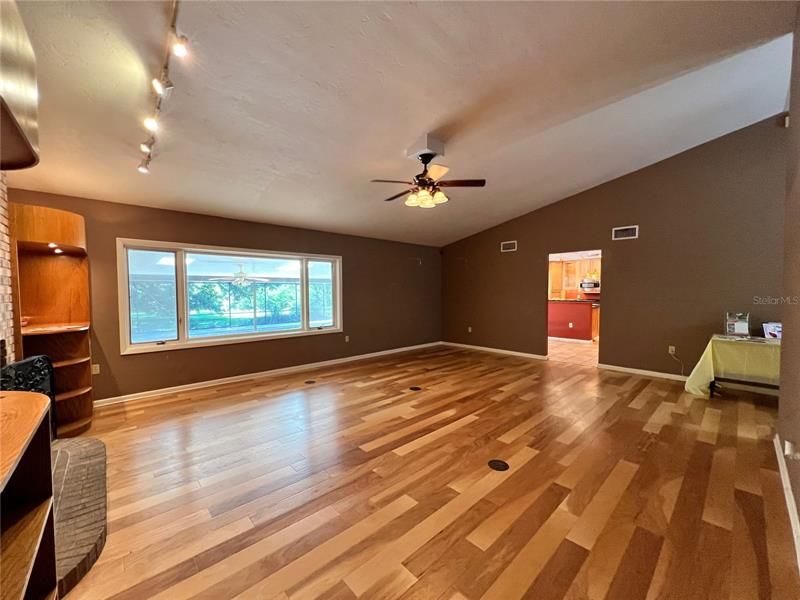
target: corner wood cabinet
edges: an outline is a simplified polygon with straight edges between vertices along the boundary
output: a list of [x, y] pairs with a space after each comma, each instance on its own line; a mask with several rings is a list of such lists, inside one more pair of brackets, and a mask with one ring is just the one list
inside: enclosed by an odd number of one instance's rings
[[49, 412], [50, 399], [42, 394], [28, 392], [0, 392], [0, 565], [0, 600], [57, 599], [57, 593]]
[[54, 365], [56, 394], [55, 418], [59, 437], [75, 436], [90, 428], [93, 414], [91, 371], [89, 268], [83, 217], [73, 213], [46, 207], [9, 203], [12, 247], [12, 271], [14, 282], [13, 294], [17, 359], [43, 354], [50, 358]]

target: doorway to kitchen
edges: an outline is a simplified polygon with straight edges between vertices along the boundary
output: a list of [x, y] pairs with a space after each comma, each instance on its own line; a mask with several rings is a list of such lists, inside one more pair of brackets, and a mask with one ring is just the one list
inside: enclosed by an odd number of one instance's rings
[[602, 254], [600, 250], [584, 250], [579, 251], [549, 254], [548, 271], [548, 359], [583, 366], [597, 367], [600, 338], [601, 272]]

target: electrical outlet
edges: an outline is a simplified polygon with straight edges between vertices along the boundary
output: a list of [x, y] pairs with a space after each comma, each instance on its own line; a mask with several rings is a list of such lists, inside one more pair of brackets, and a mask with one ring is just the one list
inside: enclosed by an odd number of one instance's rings
[[468, 333], [472, 333], [472, 328], [473, 327], [469, 326], [467, 328]]
[[788, 459], [793, 460], [800, 460], [800, 454], [796, 445], [792, 442], [788, 440], [784, 440], [784, 454]]
[[100, 374], [101, 368], [100, 369], [100, 364], [94, 362], [91, 366], [91, 373], [92, 375], [96, 375]]
[[569, 328], [574, 328], [574, 326], [573, 322], [569, 322], [568, 325]]
[[676, 347], [673, 345], [669, 345], [668, 348], [668, 354], [674, 356], [676, 353]]
[[349, 335], [346, 335], [345, 338], [345, 342], [348, 343], [349, 343], [350, 340]]

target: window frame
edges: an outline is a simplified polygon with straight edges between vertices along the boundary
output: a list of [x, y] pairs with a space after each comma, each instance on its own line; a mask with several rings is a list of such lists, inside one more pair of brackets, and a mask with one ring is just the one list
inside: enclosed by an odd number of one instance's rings
[[[118, 317], [121, 355], [126, 355], [252, 342], [265, 340], [339, 333], [343, 332], [342, 289], [342, 257], [335, 255], [281, 252], [264, 250], [124, 238], [116, 238], [117, 259]], [[242, 333], [190, 338], [188, 334], [189, 321], [185, 256], [186, 252], [236, 256], [249, 256], [259, 258], [288, 259], [299, 260], [301, 264], [301, 329], [287, 331]], [[128, 261], [128, 249], [175, 252], [177, 318], [178, 340], [169, 340], [132, 343], [131, 336]], [[332, 264], [333, 326], [310, 327], [308, 261], [326, 261]]]

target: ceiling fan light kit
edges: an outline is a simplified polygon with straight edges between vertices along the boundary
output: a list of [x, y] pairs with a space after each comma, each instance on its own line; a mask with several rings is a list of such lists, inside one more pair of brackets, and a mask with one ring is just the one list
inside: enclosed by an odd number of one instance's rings
[[429, 209], [448, 202], [450, 198], [439, 188], [444, 187], [484, 187], [486, 183], [485, 179], [453, 180], [440, 180], [449, 171], [448, 167], [441, 165], [429, 165], [437, 153], [430, 150], [433, 145], [442, 152], [443, 145], [428, 135], [419, 142], [424, 145], [424, 150], [416, 156], [423, 165], [423, 172], [413, 177], [412, 181], [374, 179], [372, 182], [401, 184], [411, 186], [409, 189], [384, 199], [388, 202], [406, 195], [405, 206]]

